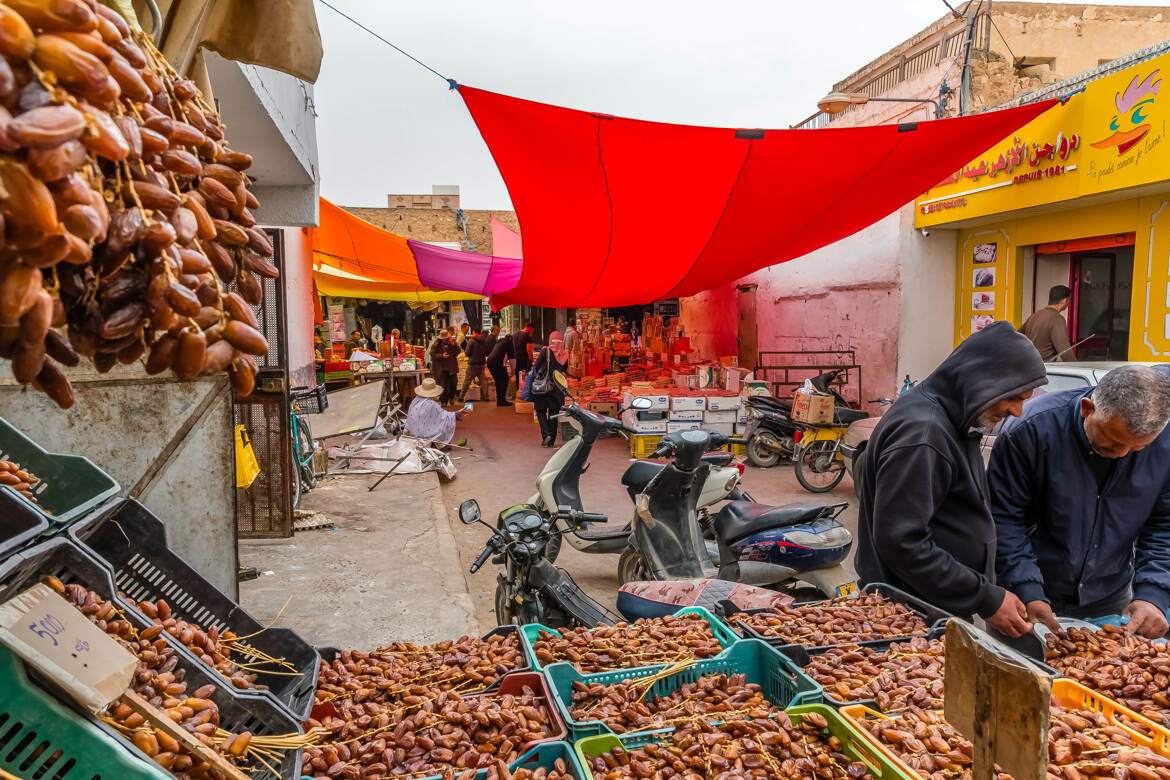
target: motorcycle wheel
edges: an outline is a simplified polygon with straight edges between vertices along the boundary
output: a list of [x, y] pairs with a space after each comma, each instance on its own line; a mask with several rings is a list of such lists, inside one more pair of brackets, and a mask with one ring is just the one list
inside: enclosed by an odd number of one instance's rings
[[497, 587], [495, 593], [495, 609], [497, 624], [501, 626], [511, 624], [516, 622], [511, 606], [510, 601], [507, 597], [503, 584], [497, 582]]
[[845, 473], [844, 462], [834, 451], [834, 442], [825, 440], [813, 442], [801, 450], [795, 461], [795, 475], [802, 487], [813, 493], [824, 493], [833, 490], [841, 481]]
[[641, 551], [631, 546], [627, 546], [620, 556], [618, 567], [618, 576], [619, 588], [629, 582], [653, 580], [653, 575]]
[[751, 437], [746, 444], [746, 452], [748, 460], [752, 465], [761, 468], [771, 468], [779, 463], [783, 454], [781, 442], [775, 434], [769, 431], [760, 431]]

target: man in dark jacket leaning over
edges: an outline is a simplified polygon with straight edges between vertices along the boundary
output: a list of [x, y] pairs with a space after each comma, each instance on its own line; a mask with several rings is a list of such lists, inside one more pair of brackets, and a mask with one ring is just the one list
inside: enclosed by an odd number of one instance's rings
[[882, 581], [907, 591], [959, 616], [981, 615], [994, 628], [1012, 637], [1031, 629], [1021, 600], [995, 584], [995, 528], [988, 505], [987, 482], [980, 451], [981, 429], [988, 429], [1005, 417], [1019, 415], [1024, 401], [1047, 380], [1043, 362], [1031, 342], [1006, 322], [996, 322], [965, 340], [924, 380], [898, 400], [880, 420], [854, 472], [859, 503], [859, 530], [855, 566], [863, 583]]
[[1170, 605], [1170, 428], [1170, 380], [1158, 370], [1130, 364], [1110, 371], [1095, 388], [1052, 393], [1028, 403], [1021, 418], [1005, 425], [993, 449], [988, 471], [992, 510], [998, 531], [997, 568], [999, 582], [1025, 602], [1029, 620], [1056, 627], [1054, 615], [1083, 618], [1122, 614], [1129, 616], [1128, 631], [1156, 639], [1168, 631], [1164, 612]]

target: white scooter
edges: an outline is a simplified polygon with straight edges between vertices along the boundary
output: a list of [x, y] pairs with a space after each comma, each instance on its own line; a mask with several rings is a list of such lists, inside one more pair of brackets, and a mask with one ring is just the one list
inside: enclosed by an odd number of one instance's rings
[[[579, 489], [580, 476], [585, 472], [589, 455], [598, 436], [605, 431], [625, 432], [622, 422], [572, 405], [564, 408], [558, 416], [567, 420], [580, 433], [556, 450], [537, 478], [537, 493], [526, 502], [548, 513], [584, 512]], [[589, 533], [583, 523], [573, 523], [562, 516], [557, 520], [546, 549], [546, 557], [551, 562], [557, 559], [563, 538], [578, 551], [594, 554], [617, 554], [626, 550], [631, 526], [601, 533]], [[714, 533], [705, 508], [724, 500], [751, 500], [738, 488], [742, 470], [733, 463], [734, 457], [731, 453], [717, 452], [702, 456], [711, 468], [699, 497], [700, 524], [705, 535]], [[665, 465], [649, 461], [634, 461], [622, 476], [622, 482], [629, 492], [632, 501]]]

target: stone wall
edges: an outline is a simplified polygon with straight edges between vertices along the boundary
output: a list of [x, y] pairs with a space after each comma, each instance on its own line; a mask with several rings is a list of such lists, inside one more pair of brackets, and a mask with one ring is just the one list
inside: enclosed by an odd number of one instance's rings
[[[463, 210], [467, 226], [466, 238], [458, 223], [455, 212], [447, 209], [402, 209], [354, 207], [342, 206], [346, 211], [389, 232], [411, 239], [427, 242], [456, 242], [465, 251], [472, 251], [482, 254], [492, 254], [492, 244], [490, 220], [492, 216], [513, 230], [519, 230], [519, 223], [513, 210]], [[467, 243], [468, 237], [474, 246], [470, 248]]]

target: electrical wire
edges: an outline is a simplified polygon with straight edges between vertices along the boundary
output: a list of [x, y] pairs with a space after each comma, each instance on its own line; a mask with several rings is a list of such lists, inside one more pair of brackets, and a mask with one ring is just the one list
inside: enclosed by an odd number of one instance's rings
[[356, 26], [400, 53], [445, 81], [453, 89], [457, 88], [457, 82], [445, 76], [433, 68], [364, 25], [325, 0], [317, 0], [323, 5], [349, 21]]
[[992, 25], [1003, 41], [1013, 59], [1013, 65], [1018, 58], [1015, 54], [1006, 38], [1000, 30], [993, 17], [989, 12], [988, 17]]

